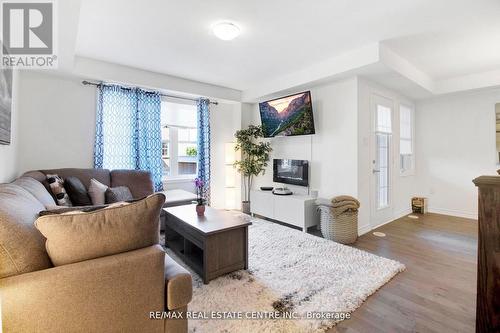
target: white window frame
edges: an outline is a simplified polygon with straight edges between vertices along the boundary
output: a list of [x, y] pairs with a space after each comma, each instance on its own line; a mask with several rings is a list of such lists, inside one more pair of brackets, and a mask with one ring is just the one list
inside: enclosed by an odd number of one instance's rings
[[195, 174], [186, 174], [178, 175], [178, 160], [179, 154], [178, 150], [179, 143], [192, 143], [197, 145], [197, 141], [179, 141], [178, 129], [197, 129], [196, 127], [192, 127], [180, 126], [173, 124], [162, 124], [162, 128], [167, 126], [169, 129], [169, 137], [166, 141], [162, 136], [162, 142], [168, 142], [169, 146], [170, 175], [162, 174], [163, 181], [167, 183], [173, 183], [177, 182], [190, 181], [194, 180], [197, 176], [197, 170]]
[[[415, 108], [412, 104], [406, 103], [399, 103], [398, 110], [398, 152], [397, 150], [398, 161], [399, 173], [401, 177], [411, 176], [415, 175], [415, 165], [416, 161], [415, 154]], [[402, 170], [401, 155], [400, 149], [401, 141], [401, 106], [410, 110], [410, 115], [411, 137], [411, 147], [412, 151], [411, 158], [411, 168], [406, 170]]]

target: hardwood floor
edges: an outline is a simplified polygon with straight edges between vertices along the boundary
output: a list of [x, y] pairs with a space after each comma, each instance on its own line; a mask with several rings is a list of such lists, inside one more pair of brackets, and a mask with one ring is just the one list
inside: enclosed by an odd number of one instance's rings
[[385, 239], [375, 236], [370, 232], [360, 237], [354, 246], [372, 253], [399, 261], [406, 265], [406, 270], [398, 275], [367, 299], [365, 303], [353, 313], [352, 318], [339, 324], [327, 332], [440, 332], [474, 332], [475, 326], [477, 250], [477, 221], [436, 214], [425, 214], [417, 220], [404, 217], [374, 230], [386, 233]]

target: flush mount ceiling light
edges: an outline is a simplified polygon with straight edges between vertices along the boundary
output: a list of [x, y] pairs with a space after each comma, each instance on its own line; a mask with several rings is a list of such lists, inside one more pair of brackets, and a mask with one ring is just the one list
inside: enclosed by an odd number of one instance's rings
[[233, 23], [228, 21], [223, 21], [225, 22], [219, 22], [215, 24], [212, 26], [212, 30], [215, 36], [222, 40], [228, 41], [233, 39], [237, 37], [240, 33], [240, 29], [237, 25]]

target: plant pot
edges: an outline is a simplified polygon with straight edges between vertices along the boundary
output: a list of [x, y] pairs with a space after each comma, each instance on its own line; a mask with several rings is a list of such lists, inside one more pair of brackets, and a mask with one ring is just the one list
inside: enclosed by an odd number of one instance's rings
[[198, 216], [204, 216], [205, 209], [205, 205], [196, 205], [196, 211]]
[[250, 214], [250, 201], [243, 201], [242, 204], [242, 212], [246, 214]]

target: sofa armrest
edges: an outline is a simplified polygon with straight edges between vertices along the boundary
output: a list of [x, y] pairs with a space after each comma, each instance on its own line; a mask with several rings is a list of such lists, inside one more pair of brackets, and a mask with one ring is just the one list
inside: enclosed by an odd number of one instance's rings
[[163, 311], [165, 307], [163, 295], [165, 291], [164, 274], [164, 250], [158, 245], [114, 255], [0, 279], [0, 296], [2, 304], [2, 319], [4, 332], [163, 332], [163, 321], [149, 319], [149, 312], [154, 311]]
[[166, 295], [165, 302], [167, 310], [174, 310], [182, 308], [188, 305], [192, 298], [192, 278], [190, 273], [167, 255], [165, 255], [165, 275]]
[[111, 170], [111, 187], [123, 186], [127, 186], [130, 190], [135, 200], [145, 197], [154, 193], [154, 187], [150, 172], [146, 171], [136, 170]]

